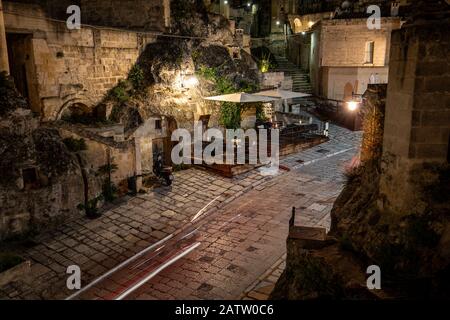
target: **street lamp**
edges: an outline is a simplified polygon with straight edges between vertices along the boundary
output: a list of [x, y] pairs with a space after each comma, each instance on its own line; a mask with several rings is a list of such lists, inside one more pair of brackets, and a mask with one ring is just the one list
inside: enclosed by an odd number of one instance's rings
[[353, 112], [357, 110], [359, 107], [359, 102], [355, 101], [349, 101], [348, 103], [347, 101], [347, 106], [348, 110]]

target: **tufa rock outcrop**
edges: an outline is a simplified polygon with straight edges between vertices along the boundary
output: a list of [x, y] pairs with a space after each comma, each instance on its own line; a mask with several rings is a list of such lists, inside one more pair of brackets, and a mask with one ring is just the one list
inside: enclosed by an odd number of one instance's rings
[[38, 118], [34, 116], [27, 107], [27, 103], [17, 92], [11, 79], [2, 74], [0, 78], [1, 105], [0, 128], [0, 240], [21, 236], [30, 232], [38, 231], [47, 226], [70, 216], [80, 214], [76, 206], [84, 201], [83, 182], [79, 166], [75, 157], [68, 151], [57, 130], [40, 126]]

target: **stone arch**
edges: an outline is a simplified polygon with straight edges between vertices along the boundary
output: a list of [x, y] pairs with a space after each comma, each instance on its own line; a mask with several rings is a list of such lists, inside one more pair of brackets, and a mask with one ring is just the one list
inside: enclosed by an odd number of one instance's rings
[[76, 101], [69, 101], [64, 104], [60, 109], [57, 115], [57, 120], [60, 120], [66, 117], [79, 116], [91, 114], [91, 111], [87, 104], [83, 102], [74, 100]]
[[299, 18], [295, 18], [294, 21], [294, 32], [297, 33], [301, 32], [302, 28], [302, 23], [300, 19]]

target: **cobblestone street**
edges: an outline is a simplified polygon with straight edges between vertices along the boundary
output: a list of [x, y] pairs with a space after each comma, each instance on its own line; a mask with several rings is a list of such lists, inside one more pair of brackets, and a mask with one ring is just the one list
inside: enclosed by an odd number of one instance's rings
[[[35, 237], [24, 255], [32, 262], [31, 274], [20, 282], [14, 282], [0, 289], [0, 298], [13, 299], [60, 299], [72, 294], [66, 288], [66, 268], [71, 265], [80, 265], [82, 272], [82, 282], [86, 284], [135, 254], [176, 231], [185, 224], [213, 199], [217, 199], [205, 214], [214, 213], [214, 218], [199, 229], [201, 246], [189, 255], [166, 269], [129, 297], [139, 299], [236, 299], [250, 291], [249, 298], [264, 298], [264, 292], [268, 292], [266, 280], [275, 281], [282, 266], [289, 219], [292, 207], [298, 208], [299, 224], [329, 227], [329, 215], [333, 202], [342, 189], [344, 179], [342, 174], [346, 163], [357, 153], [361, 134], [348, 131], [331, 125], [329, 142], [288, 157], [281, 161], [282, 165], [292, 170], [275, 177], [264, 177], [256, 170], [233, 179], [228, 179], [197, 169], [191, 169], [177, 173], [172, 188], [158, 188], [148, 193], [131, 198], [122, 199], [121, 203], [109, 209], [98, 220], [75, 219], [54, 231]], [[252, 293], [252, 285], [266, 287], [260, 295]]]

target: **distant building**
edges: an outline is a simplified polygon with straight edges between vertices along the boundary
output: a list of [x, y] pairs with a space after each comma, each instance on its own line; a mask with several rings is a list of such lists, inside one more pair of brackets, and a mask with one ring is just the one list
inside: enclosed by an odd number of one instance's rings
[[[289, 23], [294, 34], [289, 37], [287, 49], [287, 58], [309, 73], [311, 83], [315, 95], [329, 99], [343, 101], [351, 99], [353, 95], [358, 95], [364, 93], [369, 83], [388, 83], [390, 37], [392, 30], [399, 29], [402, 23], [401, 16], [408, 1], [329, 1], [301, 0], [296, 14], [289, 15]], [[369, 5], [378, 5], [381, 10], [381, 29], [369, 29], [367, 25], [368, 18], [371, 14], [366, 12]]]

